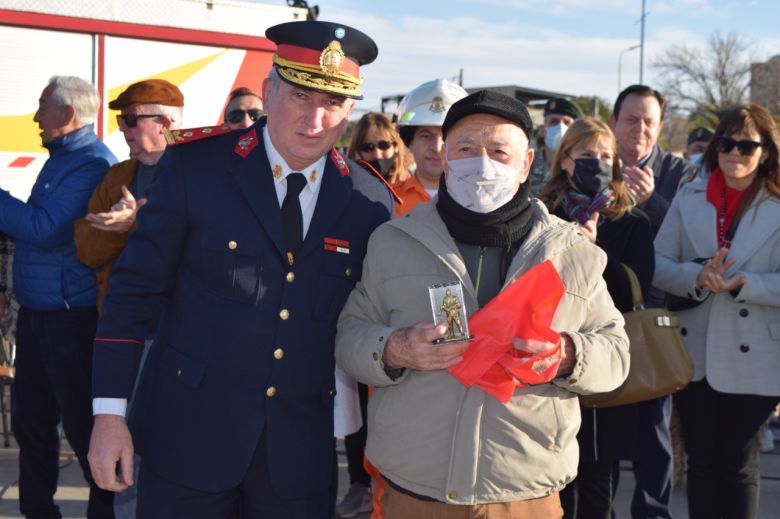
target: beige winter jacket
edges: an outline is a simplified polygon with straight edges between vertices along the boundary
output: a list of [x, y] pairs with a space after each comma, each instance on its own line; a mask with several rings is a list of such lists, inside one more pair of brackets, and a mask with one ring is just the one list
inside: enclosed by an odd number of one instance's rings
[[551, 327], [572, 337], [577, 357], [573, 374], [552, 383], [518, 389], [506, 406], [476, 387], [466, 388], [445, 370], [429, 372], [406, 370], [396, 381], [387, 376], [381, 361], [385, 342], [394, 330], [432, 319], [427, 286], [457, 280], [463, 284], [467, 314], [477, 311], [475, 289], [456, 246], [435, 208], [435, 201], [419, 206], [407, 216], [381, 225], [370, 238], [361, 282], [354, 289], [340, 317], [336, 351], [338, 365], [361, 381], [377, 387], [369, 403], [367, 457], [388, 479], [412, 492], [458, 505], [533, 499], [561, 489], [575, 477], [578, 458], [576, 435], [580, 422], [578, 395], [614, 389], [625, 379], [629, 368], [628, 341], [623, 329], [623, 320], [607, 292], [602, 276], [606, 255], [569, 224], [549, 214], [542, 204], [532, 199], [536, 222], [511, 264], [506, 285], [543, 260], [550, 259], [567, 287]]

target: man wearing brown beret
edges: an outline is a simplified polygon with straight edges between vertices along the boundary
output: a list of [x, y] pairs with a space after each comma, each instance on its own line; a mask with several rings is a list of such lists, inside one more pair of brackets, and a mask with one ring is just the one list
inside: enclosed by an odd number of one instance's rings
[[165, 131], [180, 128], [182, 119], [183, 95], [176, 86], [162, 79], [152, 79], [132, 84], [108, 105], [111, 110], [122, 110], [117, 116], [119, 127], [130, 149], [131, 158], [113, 166], [94, 192], [89, 202], [87, 215], [75, 222], [74, 232], [78, 256], [81, 262], [92, 268], [97, 268], [98, 302], [99, 310], [108, 288], [112, 265], [125, 246], [128, 232], [134, 228], [136, 212], [146, 202], [146, 191], [156, 175], [156, 166], [166, 147]]

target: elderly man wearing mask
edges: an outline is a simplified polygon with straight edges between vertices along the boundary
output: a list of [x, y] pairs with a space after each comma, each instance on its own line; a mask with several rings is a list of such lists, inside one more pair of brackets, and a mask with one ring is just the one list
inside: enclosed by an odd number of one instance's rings
[[[533, 127], [525, 105], [515, 99], [481, 90], [453, 104], [442, 127], [445, 143], [441, 156], [444, 172], [435, 201], [418, 206], [408, 216], [381, 225], [370, 239], [361, 283], [354, 289], [340, 317], [337, 339], [337, 362], [358, 379], [377, 388], [369, 403], [367, 456], [389, 483], [385, 509], [387, 519], [449, 517], [452, 513], [541, 518], [561, 517], [558, 492], [575, 477], [577, 458], [576, 433], [579, 427], [578, 393], [604, 392], [621, 384], [627, 373], [629, 361], [622, 318], [612, 303], [601, 275], [606, 261], [604, 253], [570, 225], [549, 214], [539, 201], [529, 198], [526, 180], [534, 152], [527, 144]], [[433, 344], [447, 332], [446, 324], [432, 324], [428, 286], [457, 281], [463, 286], [466, 315], [472, 315], [532, 268], [550, 260], [566, 288], [551, 321], [551, 329], [561, 334], [557, 344], [515, 337], [505, 345], [519, 356], [550, 352], [557, 369], [547, 371], [550, 384], [520, 385], [504, 404], [476, 385], [466, 387], [447, 371], [466, 355], [469, 343]]]

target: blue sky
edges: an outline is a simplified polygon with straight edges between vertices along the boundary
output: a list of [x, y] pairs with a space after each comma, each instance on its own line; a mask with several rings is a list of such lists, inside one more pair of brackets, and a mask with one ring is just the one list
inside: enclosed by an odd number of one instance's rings
[[[379, 1], [353, 0], [309, 0], [309, 5], [319, 5], [321, 19], [341, 22], [362, 30], [375, 39], [379, 48], [378, 61], [363, 68], [365, 99], [357, 104], [360, 110], [378, 110], [381, 96], [404, 93], [421, 83], [437, 77], [455, 77], [463, 67], [465, 87], [514, 84], [577, 95], [598, 95], [612, 102], [617, 94], [618, 55], [622, 50], [639, 43], [641, 0], [401, 0]], [[672, 44], [703, 46], [714, 31], [741, 33], [754, 43], [753, 56], [759, 62], [780, 52], [780, 1], [774, 0], [646, 0], [647, 16], [645, 30], [645, 84], [658, 83], [657, 73], [651, 66], [653, 58], [663, 49]], [[622, 87], [639, 80], [639, 50], [625, 53], [622, 62]]]

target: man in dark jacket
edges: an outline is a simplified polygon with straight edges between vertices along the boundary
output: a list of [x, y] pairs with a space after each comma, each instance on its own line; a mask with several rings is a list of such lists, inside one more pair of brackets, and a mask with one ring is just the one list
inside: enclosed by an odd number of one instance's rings
[[[669, 207], [682, 177], [695, 172], [696, 167], [685, 160], [662, 150], [657, 143], [664, 121], [665, 100], [661, 93], [645, 85], [631, 85], [621, 92], [616, 100], [611, 120], [617, 140], [618, 154], [621, 161], [627, 189], [649, 218], [653, 237], [657, 233]], [[672, 488], [673, 459], [669, 427], [671, 418], [671, 396], [639, 403], [638, 458], [633, 462], [636, 484], [631, 510], [632, 518], [669, 518]], [[652, 289], [647, 302], [650, 306], [663, 306], [663, 293]]]
[[92, 129], [100, 101], [97, 90], [89, 83], [77, 77], [54, 76], [42, 92], [34, 119], [40, 127], [43, 146], [49, 150], [50, 156], [38, 176], [27, 203], [14, 198], [6, 191], [0, 189], [0, 230], [15, 239], [14, 280], [15, 293], [21, 306], [18, 318], [14, 419], [15, 434], [20, 449], [19, 510], [28, 517], [57, 518], [62, 517], [52, 498], [57, 488], [60, 420], [67, 437], [78, 458], [90, 487], [87, 516], [91, 518], [113, 518], [111, 493], [98, 488], [92, 480], [86, 459], [92, 423], [90, 399], [92, 342], [97, 322], [95, 273], [77, 260], [72, 223], [85, 213], [90, 196], [116, 158], [97, 138]]
[[664, 124], [665, 100], [660, 92], [643, 85], [631, 85], [621, 92], [616, 100], [611, 120], [617, 140], [619, 157], [622, 163], [627, 188], [636, 201], [638, 206], [649, 216], [654, 236], [661, 224], [682, 177], [696, 169], [694, 165], [661, 149], [657, 142]]
[[[277, 44], [274, 67], [262, 86], [267, 116], [243, 132], [209, 128], [173, 132], [175, 140], [195, 141], [169, 147], [160, 162], [160, 172], [125, 249], [115, 264], [95, 343], [93, 396], [97, 410], [90, 454], [93, 475], [103, 489], [122, 490], [132, 483], [132, 456], [134, 447], [143, 457], [138, 483], [138, 516], [147, 519], [204, 519], [261, 518], [330, 519], [330, 485], [334, 470], [333, 415], [336, 320], [352, 287], [359, 281], [369, 234], [391, 216], [393, 195], [371, 173], [347, 163], [333, 148], [361, 91], [360, 66], [372, 62], [378, 53], [374, 42], [362, 32], [340, 24], [312, 21], [287, 23], [269, 28], [265, 35]], [[123, 408], [133, 389], [144, 339], [155, 336], [145, 363], [130, 417], [132, 440]]]

